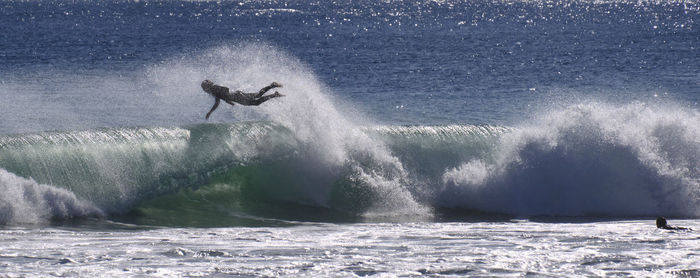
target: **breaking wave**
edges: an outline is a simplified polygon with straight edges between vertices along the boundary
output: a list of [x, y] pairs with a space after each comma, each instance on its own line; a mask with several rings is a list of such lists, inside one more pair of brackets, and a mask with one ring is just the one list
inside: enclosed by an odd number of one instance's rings
[[[598, 103], [587, 103], [548, 113], [530, 125], [516, 128], [464, 125], [436, 126], [364, 126], [352, 131], [368, 141], [344, 145], [343, 155], [330, 153], [320, 145], [309, 145], [288, 127], [270, 121], [227, 124], [204, 124], [180, 127], [127, 128], [72, 132], [58, 132], [0, 137], [0, 163], [3, 189], [25, 197], [19, 204], [8, 207], [9, 199], [3, 199], [2, 218], [4, 223], [30, 222], [43, 218], [133, 214], [139, 223], [185, 225], [237, 225], [243, 219], [272, 219], [333, 221], [402, 220], [433, 219], [436, 210], [448, 208], [518, 216], [603, 216], [634, 217], [659, 215], [693, 217], [700, 216], [700, 130], [698, 113], [679, 109], [672, 112], [638, 103], [619, 107]], [[25, 216], [15, 213], [26, 209]]]

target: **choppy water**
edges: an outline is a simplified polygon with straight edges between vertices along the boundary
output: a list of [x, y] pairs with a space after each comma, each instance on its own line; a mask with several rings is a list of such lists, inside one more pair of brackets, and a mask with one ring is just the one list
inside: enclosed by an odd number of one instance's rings
[[[0, 232], [4, 246], [0, 254], [4, 271], [15, 275], [48, 276], [311, 276], [335, 277], [364, 276], [442, 277], [447, 276], [646, 276], [693, 277], [698, 275], [698, 233], [664, 231], [651, 228], [653, 221], [623, 221], [592, 223], [541, 223], [516, 221], [511, 222], [454, 223], [348, 224], [343, 225], [298, 223], [286, 228], [161, 229], [138, 231], [115, 229], [46, 229], [38, 231], [7, 229]], [[675, 223], [692, 225], [696, 221], [678, 221]]]
[[[146, 275], [175, 276], [368, 276], [571, 275], [698, 276], [698, 239], [694, 232], [671, 232], [655, 229], [652, 220], [658, 216], [671, 217], [671, 224], [696, 228], [700, 214], [700, 31], [700, 6], [694, 1], [633, 2], [629, 1], [345, 1], [331, 3], [302, 1], [1, 1], [0, 6], [0, 192], [0, 265], [8, 276], [123, 276]], [[214, 101], [198, 87], [202, 79], [250, 92], [277, 80], [285, 97], [256, 107], [221, 106], [207, 123], [203, 117]]]

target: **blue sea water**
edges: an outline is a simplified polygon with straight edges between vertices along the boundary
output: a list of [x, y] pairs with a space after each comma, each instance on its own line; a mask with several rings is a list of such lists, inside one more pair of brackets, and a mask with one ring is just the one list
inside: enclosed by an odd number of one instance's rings
[[[698, 276], [698, 238], [693, 232], [670, 232], [654, 229], [652, 221], [659, 215], [695, 229], [700, 211], [700, 4], [695, 1], [442, 1], [34, 1], [0, 0], [0, 192], [0, 267], [7, 276], [157, 275], [162, 276], [465, 276], [472, 275], [628, 276]], [[250, 93], [276, 80], [285, 86], [276, 90], [287, 96], [253, 107], [221, 105], [208, 121], [203, 118], [214, 102], [198, 85], [205, 79]]]

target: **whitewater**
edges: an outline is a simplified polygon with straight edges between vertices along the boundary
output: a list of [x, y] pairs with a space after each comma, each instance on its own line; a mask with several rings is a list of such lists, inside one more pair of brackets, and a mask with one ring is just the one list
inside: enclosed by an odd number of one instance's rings
[[[290, 227], [280, 228], [154, 229], [132, 231], [130, 227], [101, 226], [101, 230], [78, 228], [52, 228], [34, 231], [7, 229], [0, 232], [4, 245], [2, 258], [4, 271], [14, 276], [280, 276], [288, 277], [305, 276], [344, 277], [367, 276], [447, 277], [468, 276], [646, 276], [697, 277], [697, 235], [685, 233], [670, 233], [649, 228], [639, 221], [624, 221], [596, 223], [504, 222], [409, 223], [399, 224], [384, 223], [348, 224], [290, 223]], [[694, 221], [674, 221], [676, 225], [692, 225]], [[28, 232], [43, 241], [29, 240]]]
[[[6, 1], [0, 4], [4, 44], [0, 44], [0, 173], [0, 277], [216, 276], [407, 277], [516, 276], [646, 276], [693, 277], [699, 276], [700, 148], [698, 4], [690, 1], [677, 2], [499, 1], [479, 4], [461, 1], [309, 3], [302, 1], [174, 1], [40, 2]], [[275, 89], [286, 96], [253, 107], [221, 105], [208, 121], [203, 118], [214, 102], [198, 85], [205, 79], [250, 93], [275, 80], [285, 86]], [[690, 231], [657, 230], [653, 221], [661, 215]]]

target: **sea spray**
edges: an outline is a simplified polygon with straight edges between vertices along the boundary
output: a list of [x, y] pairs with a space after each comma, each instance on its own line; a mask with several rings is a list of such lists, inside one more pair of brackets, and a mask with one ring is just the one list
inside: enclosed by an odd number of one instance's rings
[[[279, 123], [293, 131], [302, 144], [306, 158], [300, 163], [309, 163], [309, 167], [325, 169], [326, 173], [332, 173], [335, 180], [343, 176], [352, 181], [352, 186], [361, 188], [362, 196], [367, 197], [367, 207], [359, 206], [351, 209], [361, 212], [368, 217], [380, 214], [389, 217], [399, 215], [429, 215], [429, 210], [416, 202], [407, 187], [410, 182], [408, 175], [399, 159], [390, 153], [384, 142], [368, 136], [362, 126], [340, 111], [331, 99], [327, 88], [322, 87], [312, 74], [307, 71], [303, 74], [288, 71], [276, 73], [284, 77], [290, 77], [285, 83], [290, 95], [286, 101], [278, 103], [280, 107], [266, 107], [263, 111], [275, 122]], [[328, 183], [315, 185], [312, 190], [326, 191], [330, 188]], [[275, 63], [287, 64], [286, 59]], [[334, 197], [347, 198], [347, 196], [334, 195]], [[332, 203], [337, 203], [337, 200], [328, 200]]]
[[[359, 123], [352, 121], [348, 115], [343, 114], [331, 97], [329, 91], [303, 63], [270, 46], [258, 44], [242, 44], [215, 48], [194, 57], [174, 59], [151, 69], [150, 75], [154, 82], [164, 87], [169, 99], [174, 95], [196, 94], [202, 98], [206, 97], [197, 86], [204, 79], [210, 79], [234, 90], [255, 91], [273, 81], [280, 82], [285, 87], [277, 89], [287, 97], [272, 100], [253, 108], [239, 106], [220, 108], [218, 119], [266, 119], [284, 126], [292, 132], [297, 146], [297, 152], [286, 168], [297, 172], [297, 178], [285, 180], [286, 186], [295, 189], [293, 196], [305, 196], [305, 202], [318, 206], [331, 207], [338, 203], [351, 204], [336, 199], [355, 198], [332, 193], [334, 186], [348, 186], [347, 180], [354, 180], [350, 186], [366, 188], [360, 192], [374, 196], [375, 200], [371, 204], [335, 207], [360, 213], [375, 211], [382, 211], [389, 214], [397, 208], [402, 207], [400, 214], [428, 215], [429, 210], [416, 202], [405, 186], [410, 182], [401, 162], [391, 154], [382, 141], [372, 138], [365, 133]], [[282, 199], [293, 201], [284, 196], [278, 196]], [[271, 191], [278, 185], [269, 185]], [[209, 109], [203, 106], [202, 111]]]
[[525, 215], [579, 216], [583, 215], [628, 216], [672, 215], [697, 217], [700, 212], [700, 114], [677, 107], [652, 107], [643, 103], [634, 103], [618, 107], [596, 102], [590, 102], [547, 113], [532, 125], [521, 127], [502, 137], [497, 152], [488, 159], [477, 159], [466, 161], [460, 166], [449, 169], [443, 175], [444, 186], [436, 201], [438, 206], [459, 207], [491, 212]]

